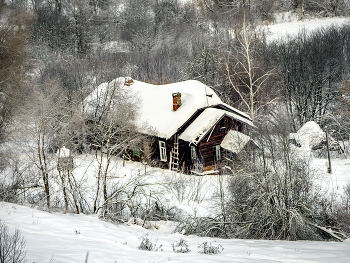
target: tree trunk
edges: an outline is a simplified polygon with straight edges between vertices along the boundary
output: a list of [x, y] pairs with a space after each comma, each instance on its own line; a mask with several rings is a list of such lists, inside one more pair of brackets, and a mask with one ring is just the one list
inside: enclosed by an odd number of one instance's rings
[[46, 158], [44, 150], [45, 149], [44, 144], [45, 146], [44, 135], [39, 135], [38, 146], [38, 157], [40, 166], [39, 167], [41, 171], [43, 180], [46, 197], [47, 207], [50, 208], [50, 195], [49, 182], [47, 170]]

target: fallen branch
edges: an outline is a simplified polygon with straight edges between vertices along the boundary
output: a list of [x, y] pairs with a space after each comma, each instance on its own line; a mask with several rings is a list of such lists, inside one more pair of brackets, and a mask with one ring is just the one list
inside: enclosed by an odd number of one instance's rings
[[[307, 222], [308, 224], [313, 226], [322, 231], [328, 234], [337, 240], [341, 242], [342, 242], [347, 238], [345, 234], [342, 233], [337, 231], [338, 232], [333, 231], [332, 228], [329, 227], [329, 228], [324, 227], [320, 226], [319, 226], [316, 224], [309, 222]], [[342, 237], [338, 236], [340, 235], [344, 237]]]

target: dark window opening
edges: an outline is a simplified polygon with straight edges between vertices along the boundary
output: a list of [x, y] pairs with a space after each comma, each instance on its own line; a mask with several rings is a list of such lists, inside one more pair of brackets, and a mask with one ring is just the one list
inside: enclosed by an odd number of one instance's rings
[[223, 117], [220, 121], [220, 128], [222, 129], [226, 128], [226, 121]]

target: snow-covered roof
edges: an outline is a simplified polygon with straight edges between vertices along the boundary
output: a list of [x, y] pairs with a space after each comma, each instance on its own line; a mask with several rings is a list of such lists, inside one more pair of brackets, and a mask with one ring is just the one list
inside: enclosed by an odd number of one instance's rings
[[230, 130], [221, 143], [221, 147], [234, 153], [238, 153], [242, 151], [242, 150], [246, 145], [249, 142], [250, 138], [249, 136], [234, 130]]
[[[158, 137], [167, 139], [174, 135], [183, 124], [192, 117], [193, 114], [199, 109], [218, 105], [222, 105], [235, 113], [229, 113], [236, 119], [251, 123], [250, 118], [248, 115], [222, 102], [215, 92], [211, 88], [200, 82], [195, 80], [189, 80], [176, 83], [161, 85], [154, 85], [135, 80], [130, 86], [124, 85], [127, 78], [122, 77], [114, 80], [109, 83], [103, 83], [96, 88], [85, 100], [86, 108], [88, 112], [95, 108], [100, 97], [103, 97], [110, 92], [107, 91], [118, 85], [121, 89], [126, 90], [139, 98], [139, 111], [137, 121], [138, 127], [144, 127], [139, 132], [153, 134], [155, 132]], [[171, 94], [181, 92], [181, 99], [182, 105], [175, 111], [173, 111], [173, 98]], [[219, 110], [208, 111], [207, 109], [197, 118], [204, 119], [200, 116], [205, 113], [204, 117], [214, 120], [216, 115], [211, 117], [209, 113], [225, 112], [229, 111]], [[196, 133], [201, 132], [207, 123], [200, 122], [201, 128], [195, 128], [191, 127], [192, 130], [196, 130]], [[150, 131], [144, 129], [146, 123]], [[186, 129], [184, 137], [188, 134]]]
[[214, 127], [217, 122], [225, 115], [237, 120], [239, 120], [252, 126], [253, 126], [252, 122], [234, 113], [219, 109], [213, 108], [207, 108], [198, 116], [180, 136], [179, 138], [186, 141], [196, 144], [207, 134], [212, 127]]

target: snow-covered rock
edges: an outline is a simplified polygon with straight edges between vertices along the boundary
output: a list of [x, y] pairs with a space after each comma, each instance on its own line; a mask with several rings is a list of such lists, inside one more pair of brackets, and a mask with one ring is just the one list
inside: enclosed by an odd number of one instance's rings
[[319, 145], [324, 141], [326, 140], [326, 135], [325, 133], [316, 122], [312, 121], [310, 121], [306, 123], [295, 133], [290, 134], [290, 139], [295, 139], [296, 143], [302, 147], [306, 147], [312, 149], [313, 149]]
[[[327, 142], [326, 139], [326, 133], [320, 127], [317, 123], [313, 121], [309, 121], [302, 126], [296, 133], [291, 133], [290, 138], [294, 143], [294, 144], [307, 150], [317, 150], [326, 147]], [[337, 151], [341, 153], [342, 149], [337, 141], [329, 135], [329, 147], [331, 151]]]

